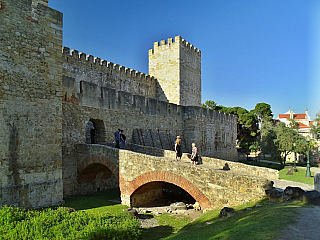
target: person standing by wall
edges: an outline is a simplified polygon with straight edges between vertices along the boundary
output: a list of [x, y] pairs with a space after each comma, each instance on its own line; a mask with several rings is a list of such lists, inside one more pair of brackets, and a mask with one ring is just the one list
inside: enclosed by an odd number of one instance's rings
[[118, 129], [114, 134], [114, 142], [116, 143], [115, 148], [120, 148], [120, 129]]
[[191, 164], [196, 165], [197, 165], [198, 159], [198, 151], [195, 143], [192, 143], [192, 151], [191, 160]]
[[121, 130], [120, 137], [120, 149], [125, 149], [126, 147], [126, 137], [123, 132], [125, 131], [123, 130]]
[[180, 136], [177, 136], [177, 138], [175, 142], [175, 146], [176, 158], [177, 161], [181, 162], [182, 153], [181, 142]]

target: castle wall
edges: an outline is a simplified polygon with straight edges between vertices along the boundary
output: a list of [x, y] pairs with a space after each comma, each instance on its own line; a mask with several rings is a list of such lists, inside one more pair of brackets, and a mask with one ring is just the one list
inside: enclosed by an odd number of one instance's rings
[[76, 83], [76, 91], [81, 92], [81, 87], [80, 82], [85, 81], [99, 86], [96, 93], [98, 98], [104, 93], [100, 91], [100, 87], [110, 88], [115, 89], [116, 93], [119, 91], [127, 92], [136, 95], [145, 96], [143, 97], [158, 99], [162, 101], [167, 101], [167, 99], [163, 92], [161, 87], [156, 79], [149, 75], [115, 64], [91, 55], [87, 55], [84, 53], [80, 53], [76, 50], [71, 50], [65, 46], [63, 49], [63, 76], [70, 78], [75, 79]]
[[[123, 129], [127, 137], [127, 142], [133, 144], [135, 129], [144, 129], [153, 132], [165, 131], [174, 136], [178, 134], [184, 136], [183, 140], [186, 144], [186, 148], [183, 152], [191, 152], [191, 143], [195, 141], [201, 155], [220, 158], [230, 160], [237, 160], [237, 154], [235, 145], [236, 133], [236, 116], [198, 107], [186, 107], [152, 99], [120, 91], [116, 93], [115, 89], [100, 87], [95, 84], [83, 81], [80, 82], [81, 92], [77, 92], [76, 80], [72, 78], [63, 76], [63, 92], [68, 94], [64, 95], [63, 112], [63, 168], [64, 190], [65, 195], [73, 195], [78, 193], [77, 184], [77, 164], [75, 144], [87, 142], [87, 132], [86, 127], [89, 120], [95, 121], [98, 120], [103, 121], [105, 137], [96, 143], [112, 142], [114, 133], [118, 128]], [[96, 94], [102, 91], [102, 95]], [[145, 139], [147, 144], [148, 139]]]
[[[86, 142], [86, 125], [90, 119], [94, 120], [97, 119], [102, 120], [105, 128], [105, 139], [100, 143], [113, 141], [113, 133], [119, 128], [123, 129], [129, 143], [132, 142], [132, 136], [134, 129], [139, 128], [150, 129], [155, 130], [159, 128], [164, 129], [170, 129], [175, 132], [182, 131], [182, 117], [177, 114], [159, 113], [164, 109], [156, 109], [154, 113], [154, 105], [144, 106], [145, 111], [142, 111], [141, 108], [131, 104], [120, 104], [120, 102], [116, 101], [113, 108], [107, 108], [111, 105], [105, 105], [106, 108], [99, 108], [91, 106], [81, 106], [81, 101], [85, 99], [84, 95], [79, 100], [79, 106], [70, 102], [63, 102], [63, 109], [63, 168], [64, 190], [64, 195], [73, 195], [78, 193], [79, 191], [77, 184], [78, 179], [76, 149], [74, 144]], [[103, 102], [103, 100], [99, 98], [98, 102]]]
[[61, 52], [62, 40], [62, 13], [49, 8], [44, 5], [35, 3], [44, 1], [18, 0], [2, 0], [0, 10], [0, 125], [0, 205], [14, 205], [24, 207], [39, 207], [58, 204], [63, 200], [62, 191], [63, 187], [62, 176], [62, 153], [61, 149], [62, 129], [62, 103], [61, 99], [62, 69], [62, 56]]

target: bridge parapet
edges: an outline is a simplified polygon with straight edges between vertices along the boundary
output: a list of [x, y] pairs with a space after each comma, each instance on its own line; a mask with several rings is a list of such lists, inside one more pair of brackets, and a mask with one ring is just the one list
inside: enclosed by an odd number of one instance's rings
[[271, 180], [279, 179], [279, 171], [274, 169], [262, 167], [254, 166], [249, 165], [238, 162], [225, 160], [221, 159], [206, 157], [202, 157], [202, 161], [204, 165], [207, 165], [213, 168], [218, 169], [222, 169], [225, 165], [227, 163], [231, 171], [234, 171], [240, 173], [247, 174], [259, 177], [263, 177], [268, 179]]

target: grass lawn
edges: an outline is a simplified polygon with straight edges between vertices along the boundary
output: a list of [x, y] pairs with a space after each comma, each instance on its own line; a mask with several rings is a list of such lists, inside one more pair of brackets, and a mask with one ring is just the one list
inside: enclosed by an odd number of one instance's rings
[[74, 196], [65, 198], [65, 202], [64, 206], [73, 208], [77, 210], [84, 210], [90, 212], [100, 212], [119, 213], [124, 211], [122, 210], [128, 208], [127, 206], [116, 203], [113, 200], [117, 199], [120, 200], [120, 193], [119, 189], [111, 189], [109, 190], [104, 192], [100, 192], [95, 194], [79, 196]]
[[[293, 224], [294, 220], [303, 204], [299, 203], [291, 204], [268, 204], [261, 207], [255, 207], [250, 210], [244, 210], [240, 213], [236, 213], [233, 217], [229, 217], [224, 219], [219, 219], [219, 210], [207, 212], [195, 221], [187, 225], [178, 232], [163, 239], [186, 240], [206, 240], [210, 239], [239, 240], [255, 240], [257, 239], [262, 240], [275, 239], [281, 235], [281, 229], [283, 229], [289, 224]], [[240, 206], [238, 209], [244, 208]]]
[[[264, 201], [252, 202], [234, 208], [239, 211], [232, 217], [221, 219], [219, 217], [220, 210], [209, 211], [205, 213], [199, 218], [192, 223], [190, 218], [177, 215], [164, 214], [157, 216], [152, 216], [159, 221], [160, 226], [143, 230], [142, 240], [173, 239], [190, 239], [194, 240], [218, 239], [232, 240], [241, 239], [257, 239], [261, 240], [274, 239], [280, 234], [280, 230], [289, 224], [294, 223], [294, 218], [298, 215], [299, 209], [305, 205], [301, 203], [292, 203], [264, 204]], [[90, 195], [69, 197], [65, 199], [64, 206], [91, 212], [107, 212], [114, 213], [121, 212], [127, 207], [111, 201], [120, 197], [119, 189], [113, 189], [108, 191]], [[259, 207], [255, 207], [255, 203], [260, 203], [264, 206]], [[252, 207], [252, 210], [246, 210], [247, 207]]]
[[314, 185], [314, 172], [311, 172], [311, 176], [313, 177], [305, 177], [306, 173], [306, 169], [297, 168], [298, 170], [298, 172], [294, 172], [293, 175], [286, 175], [290, 168], [286, 168], [279, 171], [279, 179], [283, 179], [293, 181], [307, 184]]

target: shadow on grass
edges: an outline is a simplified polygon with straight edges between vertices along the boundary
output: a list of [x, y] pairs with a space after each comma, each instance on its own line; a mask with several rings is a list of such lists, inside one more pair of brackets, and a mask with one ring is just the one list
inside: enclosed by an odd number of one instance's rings
[[173, 232], [173, 228], [170, 226], [156, 226], [158, 227], [154, 227], [145, 229], [142, 230], [142, 240], [157, 240], [168, 236], [172, 234]]
[[87, 195], [82, 195], [72, 196], [65, 198], [65, 202], [64, 206], [73, 208], [77, 210], [87, 210], [89, 209], [102, 207], [116, 205], [116, 204], [120, 204], [120, 192], [119, 188], [114, 188], [116, 189], [111, 189], [93, 194]]

